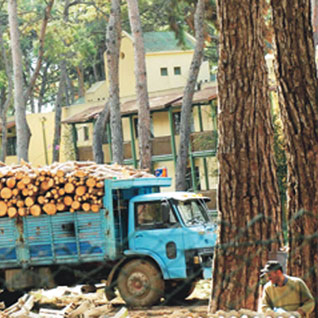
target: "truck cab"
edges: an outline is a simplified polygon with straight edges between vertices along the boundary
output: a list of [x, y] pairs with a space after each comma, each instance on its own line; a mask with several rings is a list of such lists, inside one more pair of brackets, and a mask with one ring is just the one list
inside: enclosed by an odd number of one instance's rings
[[170, 193], [159, 193], [143, 195], [138, 196], [131, 200], [130, 204], [129, 241], [129, 254], [134, 252], [150, 256], [156, 260], [161, 266], [164, 279], [185, 279], [190, 277], [211, 278], [211, 263], [213, 255], [213, 250], [216, 240], [216, 225], [211, 222], [207, 213], [207, 208], [205, 202], [208, 199], [194, 193], [180, 192], [174, 192]]
[[126, 257], [117, 277], [117, 286], [123, 299], [130, 305], [145, 306], [158, 302], [162, 297], [168, 300], [183, 300], [191, 294], [198, 280], [211, 278], [213, 254], [217, 236], [216, 231], [216, 223], [209, 217], [206, 203], [209, 199], [198, 194], [186, 192], [156, 192], [137, 195], [129, 199], [128, 209], [127, 243], [123, 253]]

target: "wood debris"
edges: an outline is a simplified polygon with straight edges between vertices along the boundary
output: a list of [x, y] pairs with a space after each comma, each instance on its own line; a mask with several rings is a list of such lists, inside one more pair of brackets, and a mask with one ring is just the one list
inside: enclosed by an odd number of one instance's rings
[[272, 311], [269, 311], [265, 313], [261, 313], [254, 311], [246, 309], [241, 309], [237, 311], [233, 310], [229, 311], [218, 310], [215, 314], [211, 314], [207, 317], [212, 318], [300, 318], [300, 316], [298, 312], [288, 312], [280, 313]]
[[99, 318], [103, 317], [116, 318], [128, 318], [128, 310], [124, 307], [116, 314], [113, 313], [113, 309], [111, 305], [112, 304], [108, 304], [99, 306], [94, 304], [94, 302], [87, 300], [83, 302], [72, 302], [67, 305], [62, 309], [40, 308], [37, 313], [31, 311], [33, 308], [35, 303], [35, 299], [33, 295], [29, 294], [25, 294], [13, 305], [0, 312], [0, 317], [3, 318]]
[[56, 162], [47, 166], [32, 167], [29, 163], [22, 161], [20, 165], [0, 165], [0, 217], [8, 216], [12, 218], [20, 216], [25, 216], [29, 215], [38, 216], [42, 214], [54, 215], [58, 212], [68, 211], [73, 212], [78, 210], [87, 211], [98, 212], [102, 206], [102, 198], [104, 195], [104, 179], [125, 179], [155, 177], [146, 171], [116, 164], [111, 165], [105, 164], [97, 164], [91, 161], [82, 162], [72, 161], [61, 163]]

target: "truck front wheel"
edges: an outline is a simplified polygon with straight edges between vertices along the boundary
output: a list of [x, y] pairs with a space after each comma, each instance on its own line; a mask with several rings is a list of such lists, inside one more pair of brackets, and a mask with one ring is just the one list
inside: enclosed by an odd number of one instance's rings
[[167, 302], [182, 301], [186, 299], [194, 290], [196, 285], [196, 281], [188, 281], [184, 280], [182, 281], [166, 281], [165, 290], [165, 297]]
[[159, 302], [164, 293], [164, 282], [158, 269], [153, 264], [146, 260], [133, 260], [123, 266], [120, 271], [118, 277], [117, 285], [121, 296], [126, 303], [131, 306], [146, 307], [153, 305]]

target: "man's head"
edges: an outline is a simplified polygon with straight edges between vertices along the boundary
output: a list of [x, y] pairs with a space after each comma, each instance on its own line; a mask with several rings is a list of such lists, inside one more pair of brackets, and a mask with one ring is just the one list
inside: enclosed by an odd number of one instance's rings
[[268, 261], [264, 267], [261, 271], [261, 277], [267, 275], [268, 279], [274, 284], [279, 284], [284, 280], [283, 269], [282, 265], [277, 261], [271, 260], [273, 261]]

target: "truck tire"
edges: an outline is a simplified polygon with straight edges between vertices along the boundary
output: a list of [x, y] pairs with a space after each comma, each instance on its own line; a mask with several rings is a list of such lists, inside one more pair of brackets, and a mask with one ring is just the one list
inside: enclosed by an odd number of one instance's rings
[[161, 273], [157, 268], [157, 267], [147, 260], [133, 260], [123, 266], [119, 273], [117, 283], [120, 295], [127, 304], [134, 307], [146, 307], [151, 306], [159, 302], [164, 293], [164, 282], [162, 278]]
[[165, 298], [167, 302], [176, 301], [182, 301], [186, 299], [194, 290], [196, 285], [196, 281], [188, 281], [182, 280], [184, 281], [166, 281], [165, 292]]

